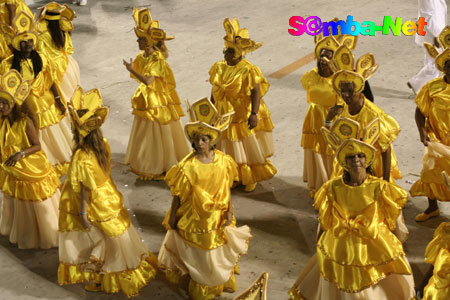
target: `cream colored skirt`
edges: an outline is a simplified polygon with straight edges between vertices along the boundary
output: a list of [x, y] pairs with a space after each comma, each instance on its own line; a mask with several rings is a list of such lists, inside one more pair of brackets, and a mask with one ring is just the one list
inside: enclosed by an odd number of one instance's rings
[[44, 151], [49, 161], [53, 165], [60, 165], [66, 163], [70, 163], [72, 154], [73, 138], [70, 122], [66, 115], [59, 123], [43, 128], [39, 130], [39, 138], [41, 145], [42, 150]]
[[289, 292], [291, 299], [298, 300], [374, 300], [406, 300], [415, 299], [414, 282], [412, 275], [408, 275], [392, 274], [383, 279], [373, 286], [367, 288], [359, 292], [353, 293], [349, 293], [339, 290], [335, 284], [324, 279], [320, 275], [320, 270], [317, 261], [316, 253], [308, 262], [293, 286]]
[[66, 102], [70, 102], [72, 96], [75, 90], [80, 83], [80, 69], [78, 64], [76, 60], [71, 56], [73, 55], [68, 55], [68, 65], [65, 73], [61, 81], [59, 86], [59, 90], [61, 93], [63, 98]]
[[184, 158], [191, 150], [185, 136], [181, 120], [172, 121], [165, 125], [161, 125], [157, 122], [154, 122], [147, 119], [135, 116], [132, 128], [125, 158], [125, 164], [129, 164], [133, 172], [145, 179], [151, 179], [168, 171], [174, 165]]
[[237, 164], [246, 164], [250, 165], [257, 164], [265, 164], [266, 158], [271, 157], [274, 153], [274, 146], [272, 132], [260, 131], [253, 135], [249, 136], [237, 141], [233, 141], [226, 139], [220, 139], [217, 144], [217, 149], [233, 157]]
[[327, 155], [318, 153], [310, 149], [304, 149], [304, 155], [303, 178], [304, 182], [307, 182], [308, 187], [313, 193], [317, 191], [330, 177], [333, 170], [333, 164], [334, 156]]
[[25, 201], [16, 199], [8, 195], [3, 194], [2, 208], [0, 220], [0, 233], [3, 235], [8, 235], [11, 243], [17, 244], [20, 249], [38, 248], [45, 249], [58, 246], [58, 224], [59, 206], [60, 192], [58, 188], [57, 193], [43, 201]]
[[241, 255], [246, 255], [248, 250], [248, 244], [251, 237], [249, 226], [233, 227], [229, 226], [225, 228], [227, 244], [217, 248], [209, 250], [201, 249], [193, 246], [187, 242], [174, 230], [168, 230], [160, 250], [158, 258], [158, 264], [160, 269], [167, 270], [178, 270], [183, 275], [188, 274], [197, 283], [209, 286], [217, 286], [222, 285], [227, 282], [234, 273], [234, 269]]

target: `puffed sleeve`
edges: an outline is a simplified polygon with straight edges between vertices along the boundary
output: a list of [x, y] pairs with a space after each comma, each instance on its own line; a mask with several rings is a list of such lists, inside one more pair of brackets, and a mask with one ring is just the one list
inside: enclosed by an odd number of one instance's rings
[[434, 264], [441, 250], [441, 249], [445, 249], [450, 252], [450, 222], [442, 222], [435, 231], [433, 238], [427, 246], [425, 253], [425, 262], [432, 264]]
[[430, 104], [431, 100], [430, 96], [430, 92], [429, 87], [430, 89], [430, 83], [426, 83], [420, 90], [416, 97], [415, 102], [417, 106], [421, 112], [425, 117], [428, 117], [430, 108]]
[[65, 45], [65, 50], [68, 55], [72, 55], [74, 53], [74, 49], [71, 37], [69, 33], [67, 32], [65, 32], [65, 40], [66, 38]]
[[75, 155], [71, 164], [70, 172], [71, 184], [74, 192], [79, 193], [81, 192], [81, 183], [91, 191], [91, 195], [93, 199], [97, 197], [97, 186], [95, 181], [95, 177], [94, 168], [91, 161], [89, 157], [90, 155], [83, 151], [84, 150], [79, 149]]
[[249, 71], [246, 79], [244, 83], [243, 82], [243, 87], [247, 95], [251, 95], [251, 90], [259, 83], [260, 93], [261, 98], [265, 95], [268, 90], [270, 85], [269, 83], [263, 74], [259, 67], [252, 65]]
[[239, 181], [238, 165], [237, 164], [233, 158], [229, 155], [225, 155], [225, 160], [228, 164], [229, 176], [230, 182], [230, 186], [232, 185], [233, 181]]
[[319, 221], [322, 229], [327, 230], [331, 229], [333, 225], [333, 221], [334, 217], [333, 218], [332, 212], [334, 197], [332, 193], [332, 181], [328, 181], [328, 182], [322, 185], [320, 189], [316, 193], [314, 199], [314, 208], [318, 211], [319, 215]]
[[192, 187], [190, 182], [183, 170], [183, 161], [178, 164], [173, 166], [167, 173], [165, 177], [165, 180], [170, 189], [173, 196], [177, 196], [180, 198], [180, 202], [183, 203], [187, 200], [192, 191]]
[[399, 125], [395, 119], [391, 116], [383, 112], [383, 113], [380, 114], [380, 136], [378, 140], [378, 144], [380, 145], [382, 152], [386, 151], [395, 140], [401, 130]]
[[310, 87], [311, 78], [312, 72], [312, 70], [310, 70], [301, 77], [301, 83], [305, 91], [308, 91]]
[[162, 55], [163, 54], [158, 54], [148, 64], [144, 66], [143, 73], [144, 76], [149, 76], [160, 77], [162, 78], [166, 76], [168, 66], [166, 61]]
[[403, 189], [399, 186], [394, 183], [391, 183], [380, 179], [381, 188], [381, 192], [380, 196], [381, 200], [381, 208], [386, 223], [391, 231], [395, 230], [396, 226], [396, 222], [401, 212], [404, 205], [405, 205], [408, 198], [408, 193]]
[[217, 74], [217, 68], [218, 62], [217, 62], [213, 64], [209, 71], [210, 78], [209, 80], [212, 85], [214, 83], [214, 79]]

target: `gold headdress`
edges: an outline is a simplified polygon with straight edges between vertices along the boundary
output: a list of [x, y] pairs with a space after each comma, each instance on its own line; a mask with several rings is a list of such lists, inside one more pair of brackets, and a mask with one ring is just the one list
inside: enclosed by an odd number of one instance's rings
[[441, 32], [438, 37], [438, 41], [441, 46], [443, 50], [441, 54], [436, 46], [426, 42], [425, 41], [424, 45], [431, 57], [435, 58], [435, 62], [436, 66], [439, 71], [444, 72], [445, 61], [450, 60], [450, 27], [448, 24]]
[[348, 171], [351, 167], [347, 165], [346, 159], [348, 156], [352, 156], [361, 153], [365, 154], [366, 162], [366, 167], [370, 166], [373, 162], [375, 155], [376, 149], [369, 144], [362, 141], [355, 139], [352, 138], [345, 140], [343, 144], [342, 144], [337, 151], [336, 157], [338, 162], [344, 169]]
[[261, 47], [263, 43], [254, 41], [249, 38], [248, 28], [243, 28], [241, 29], [239, 24], [236, 18], [233, 18], [231, 21], [226, 17], [223, 23], [226, 34], [224, 38], [225, 48], [231, 48], [235, 50], [235, 57], [244, 56], [247, 52], [251, 52]]
[[197, 133], [204, 135], [209, 135], [211, 138], [211, 144], [215, 144], [221, 136], [221, 132], [227, 129], [231, 121], [235, 111], [219, 116], [216, 108], [209, 99], [205, 97], [196, 101], [191, 106], [186, 98], [186, 104], [187, 105], [190, 118], [190, 122], [185, 125], [185, 133], [191, 144], [193, 141], [194, 134]]
[[[351, 139], [361, 141], [370, 146], [375, 144], [379, 137], [381, 132], [380, 125], [381, 127], [379, 118], [376, 118], [365, 127], [364, 131], [361, 132], [360, 125], [358, 122], [348, 118], [342, 117], [336, 120], [333, 124], [329, 130], [322, 126], [321, 131], [326, 142], [333, 150], [338, 151], [347, 140]], [[366, 156], [366, 160], [369, 166], [372, 162], [373, 158], [369, 160], [369, 157], [365, 152]], [[343, 162], [345, 165], [345, 156]], [[339, 161], [338, 153], [336, 154], [338, 158]], [[341, 165], [343, 164], [339, 162]], [[346, 168], [345, 166], [342, 167]]]
[[160, 41], [170, 40], [174, 39], [174, 36], [167, 36], [165, 31], [159, 27], [159, 21], [152, 19], [149, 8], [144, 8], [139, 10], [138, 8], [134, 8], [132, 15], [135, 21], [136, 25], [134, 28], [136, 35], [139, 37], [145, 38], [149, 43], [154, 44]]
[[354, 92], [357, 93], [361, 92], [364, 88], [365, 81], [371, 77], [375, 73], [379, 66], [375, 62], [373, 54], [369, 53], [362, 55], [356, 62], [356, 67], [355, 64], [355, 59], [351, 50], [345, 45], [341, 45], [335, 52], [332, 65], [335, 70], [340, 70], [333, 75], [333, 87], [338, 94], [340, 94], [340, 82], [354, 82]]
[[28, 95], [30, 91], [31, 83], [27, 80], [23, 80], [21, 74], [16, 70], [12, 69], [0, 77], [0, 98], [6, 99], [11, 107], [15, 104], [21, 106]]
[[[61, 30], [69, 32], [73, 30], [73, 26], [72, 21], [76, 17], [76, 13], [66, 4], [62, 5], [56, 2], [52, 2], [38, 9], [42, 10], [39, 18], [40, 26], [43, 25], [41, 21], [46, 20], [52, 20], [59, 21], [59, 23]], [[54, 15], [50, 15], [46, 13], [49, 12], [56, 14]], [[40, 28], [41, 32], [45, 30], [45, 28]], [[41, 26], [44, 27], [46, 26]]]
[[[98, 89], [93, 89], [83, 93], [82, 87], [78, 86], [71, 99], [71, 102], [68, 106], [71, 116], [71, 120], [73, 125], [80, 134], [85, 137], [93, 130], [99, 128], [105, 121], [110, 109], [102, 104], [102, 95]], [[79, 115], [78, 111], [86, 111], [82, 116]]]
[[6, 25], [2, 26], [2, 33], [8, 36], [11, 41], [12, 46], [16, 49], [20, 51], [20, 41], [27, 41], [31, 39], [33, 40], [33, 45], [36, 45], [38, 38], [37, 29], [34, 15], [31, 16], [24, 11], [20, 11], [14, 18], [11, 26]]

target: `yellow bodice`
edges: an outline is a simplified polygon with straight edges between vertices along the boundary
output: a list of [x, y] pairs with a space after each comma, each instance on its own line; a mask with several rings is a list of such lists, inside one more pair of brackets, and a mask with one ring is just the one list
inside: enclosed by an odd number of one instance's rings
[[29, 148], [30, 144], [26, 133], [27, 119], [23, 117], [11, 124], [7, 118], [1, 118], [0, 137], [1, 164], [0, 179], [0, 185], [2, 192], [17, 199], [29, 201], [41, 201], [50, 197], [56, 192], [59, 187], [60, 183], [58, 176], [44, 154], [43, 150], [40, 150], [19, 160], [13, 167], [8, 167], [3, 164], [7, 158], [21, 150]]
[[[42, 60], [42, 70], [38, 73], [36, 77], [34, 76], [33, 65], [31, 59], [21, 60], [21, 74], [24, 79], [32, 81], [30, 93], [26, 101], [31, 111], [35, 114], [38, 127], [40, 129], [56, 124], [64, 117], [59, 109], [56, 107], [54, 95], [50, 89], [54, 81], [52, 68], [48, 61], [48, 59], [44, 53], [38, 52]], [[0, 74], [4, 74], [10, 70], [12, 64], [13, 56], [11, 56], [0, 63]]]
[[[130, 221], [127, 209], [124, 207], [122, 194], [117, 189], [111, 177], [110, 170], [106, 171], [101, 168], [94, 153], [91, 151], [87, 152], [82, 149], [78, 149], [73, 156], [65, 182], [62, 190], [60, 204], [59, 231], [84, 231], [79, 213], [80, 211], [80, 200], [81, 184], [90, 190], [90, 200], [88, 205], [87, 214], [89, 219], [106, 234], [111, 237], [120, 235], [129, 227]], [[108, 146], [108, 162], [110, 157], [109, 144]]]
[[[219, 247], [226, 243], [222, 227], [225, 222], [224, 217], [228, 209], [230, 201], [230, 189], [234, 179], [238, 176], [237, 165], [231, 157], [218, 150], [214, 150], [215, 156], [212, 163], [206, 164], [199, 161], [192, 152], [185, 157], [181, 162], [171, 168], [167, 174], [165, 179], [171, 190], [172, 195], [180, 197], [181, 205], [176, 214], [177, 220], [177, 230], [183, 238], [197, 247], [205, 249], [211, 249]], [[169, 230], [168, 221], [170, 214], [170, 209], [163, 223]]]
[[150, 85], [146, 85], [138, 80], [131, 72], [130, 76], [140, 83], [131, 100], [134, 115], [153, 121], [156, 121], [163, 125], [173, 121], [179, 120], [180, 116], [185, 116], [180, 104], [180, 100], [176, 91], [176, 83], [173, 73], [166, 60], [160, 51], [155, 51], [147, 57], [144, 56], [144, 52], [139, 53], [133, 61], [133, 68], [139, 73], [145, 76], [154, 76], [155, 80]]
[[317, 256], [321, 273], [324, 278], [336, 284], [339, 289], [349, 292], [356, 292], [375, 284], [382, 278], [392, 273], [405, 274], [411, 274], [411, 270], [405, 259], [402, 244], [392, 232], [396, 226], [396, 221], [408, 197], [407, 192], [398, 186], [373, 176], [368, 176], [361, 186], [350, 186], [345, 184], [342, 177], [333, 179], [324, 184], [316, 194], [314, 206], [318, 210], [321, 229], [324, 231], [317, 244]]
[[[234, 66], [230, 66], [224, 61], [216, 62], [211, 68], [209, 72], [213, 95], [216, 107], [220, 115], [222, 115], [234, 110], [235, 112], [232, 122], [227, 130], [223, 132], [222, 138], [233, 140], [239, 140], [243, 138], [254, 134], [258, 131], [272, 131], [273, 125], [270, 115], [270, 112], [262, 98], [269, 89], [269, 84], [259, 68], [255, 66], [245, 59], [242, 59], [239, 63]], [[252, 130], [248, 129], [248, 119], [251, 113], [252, 106], [251, 101], [251, 92], [258, 83], [259, 85], [261, 100], [258, 115], [258, 126]]]

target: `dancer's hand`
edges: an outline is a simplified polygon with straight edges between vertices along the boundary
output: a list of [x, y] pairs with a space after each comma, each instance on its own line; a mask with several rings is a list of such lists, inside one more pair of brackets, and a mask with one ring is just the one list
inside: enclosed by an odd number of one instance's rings
[[19, 161], [21, 157], [19, 152], [17, 152], [8, 157], [4, 164], [6, 166], [11, 167], [15, 166], [15, 164]]
[[92, 222], [88, 219], [87, 215], [81, 215], [81, 222], [84, 229], [90, 229], [92, 226]]
[[339, 115], [343, 112], [344, 106], [340, 105], [336, 105], [330, 108], [326, 117], [327, 122], [328, 121], [332, 121], [337, 115]]
[[65, 115], [66, 111], [66, 109], [65, 105], [61, 102], [60, 98], [55, 98], [55, 103], [58, 109], [60, 110], [62, 115]]
[[129, 72], [132, 72], [133, 68], [132, 64], [132, 60], [130, 57], [130, 62], [128, 63], [127, 61], [123, 60], [123, 64]]
[[256, 114], [251, 114], [248, 120], [248, 125], [250, 130], [256, 127], [258, 123], [258, 118]]
[[226, 222], [223, 225], [223, 227], [227, 227], [227, 226], [231, 225], [231, 224], [233, 220], [233, 215], [232, 211], [228, 211], [226, 215], [225, 214], [225, 218]]
[[428, 135], [428, 134], [425, 129], [420, 131], [419, 130], [420, 136], [420, 141], [425, 145], [423, 146], [427, 146], [428, 144], [429, 141], [430, 143], [430, 139]]

